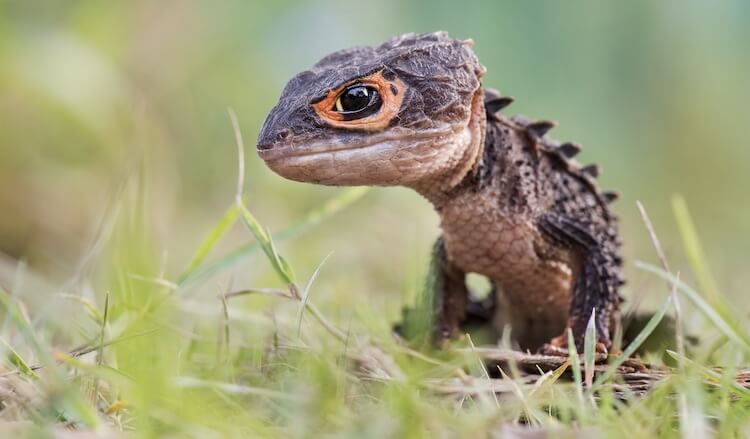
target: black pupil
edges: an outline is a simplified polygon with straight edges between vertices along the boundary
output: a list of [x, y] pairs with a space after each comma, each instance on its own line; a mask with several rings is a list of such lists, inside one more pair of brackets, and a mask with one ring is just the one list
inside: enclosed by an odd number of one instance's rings
[[371, 100], [375, 91], [365, 86], [355, 86], [346, 90], [341, 96], [341, 106], [344, 112], [357, 112], [367, 107]]

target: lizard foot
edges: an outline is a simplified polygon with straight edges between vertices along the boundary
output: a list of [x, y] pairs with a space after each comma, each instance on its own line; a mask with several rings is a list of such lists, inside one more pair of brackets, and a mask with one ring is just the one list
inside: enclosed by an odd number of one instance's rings
[[[566, 357], [569, 356], [567, 329], [562, 335], [555, 337], [538, 349], [537, 353], [541, 355], [556, 356], [562, 356]], [[595, 354], [603, 355], [606, 359], [608, 353], [607, 345], [609, 343], [605, 340], [597, 340], [595, 347]], [[577, 350], [579, 354], [583, 354], [583, 346], [577, 346]]]

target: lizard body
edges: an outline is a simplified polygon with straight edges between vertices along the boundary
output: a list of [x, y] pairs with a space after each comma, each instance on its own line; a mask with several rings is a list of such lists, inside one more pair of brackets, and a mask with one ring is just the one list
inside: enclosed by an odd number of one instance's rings
[[580, 150], [575, 144], [560, 144], [544, 136], [554, 124], [546, 121], [532, 122], [520, 116], [509, 118], [498, 111], [513, 101], [480, 84], [485, 70], [472, 51], [470, 41], [459, 41], [439, 33], [399, 36], [379, 46], [348, 49], [330, 54], [310, 69], [295, 76], [286, 86], [277, 105], [272, 109], [259, 134], [258, 153], [273, 171], [292, 180], [331, 185], [399, 185], [413, 188], [433, 204], [441, 219], [442, 235], [435, 248], [439, 264], [436, 312], [436, 336], [441, 339], [459, 334], [470, 296], [464, 281], [467, 273], [481, 273], [494, 283], [499, 304], [493, 322], [498, 328], [510, 323], [515, 339], [522, 348], [535, 349], [552, 339], [547, 348], [566, 347], [565, 328], [572, 328], [577, 345], [582, 342], [586, 324], [595, 308], [598, 348], [605, 349], [610, 346], [610, 321], [619, 303], [618, 288], [622, 283], [616, 221], [608, 206], [616, 195], [598, 190], [595, 180], [597, 167], [582, 167], [571, 158]]

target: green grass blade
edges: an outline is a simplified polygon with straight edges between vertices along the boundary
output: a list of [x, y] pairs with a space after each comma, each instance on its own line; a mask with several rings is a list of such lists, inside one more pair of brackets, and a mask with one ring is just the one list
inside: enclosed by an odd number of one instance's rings
[[289, 266], [281, 257], [276, 250], [270, 236], [263, 228], [259, 222], [244, 204], [238, 200], [238, 206], [243, 224], [244, 224], [254, 237], [264, 252], [271, 263], [276, 273], [286, 284], [290, 284], [294, 283], [294, 275]]
[[309, 280], [303, 292], [297, 316], [297, 336], [300, 336], [303, 317], [305, 308], [307, 307], [310, 293], [312, 285], [316, 279], [322, 267], [331, 255], [330, 252], [319, 264], [314, 271]]
[[285, 275], [284, 277], [287, 283], [293, 283], [296, 278], [294, 271], [291, 265], [284, 257], [280, 255], [273, 240], [271, 233], [267, 229], [268, 243], [269, 247], [272, 254], [274, 258], [277, 262], [281, 270]]
[[582, 386], [583, 386], [579, 355], [578, 354], [572, 330], [573, 329], [567, 328], [568, 342], [568, 348], [569, 362], [571, 366], [576, 389], [576, 393], [579, 403], [581, 411], [584, 409], [584, 399]]
[[667, 281], [674, 283], [681, 292], [687, 296], [687, 297], [701, 313], [716, 326], [718, 330], [730, 340], [740, 346], [748, 352], [750, 352], [750, 340], [747, 335], [741, 329], [734, 325], [702, 297], [702, 295], [674, 276], [653, 265], [636, 260], [635, 266], [638, 268], [656, 275]]
[[[698, 370], [706, 381], [717, 384], [722, 384], [722, 374], [690, 359], [672, 350], [666, 350], [667, 354], [678, 362], [682, 362]], [[734, 380], [735, 379], [730, 379], [727, 383], [733, 391], [740, 393], [745, 397], [750, 397], [750, 390]]]
[[71, 300], [83, 305], [91, 319], [98, 324], [101, 324], [103, 320], [103, 314], [98, 310], [94, 304], [80, 296], [72, 294], [66, 293], [58, 293], [58, 297], [59, 296], [66, 299]]
[[[310, 211], [299, 221], [288, 228], [272, 235], [272, 240], [276, 243], [298, 236], [327, 219], [361, 198], [367, 191], [367, 187], [353, 187], [345, 190], [340, 194], [327, 200], [320, 206]], [[247, 256], [252, 254], [261, 248], [258, 242], [253, 242], [242, 246], [225, 255], [215, 262], [200, 265], [182, 278], [178, 283], [181, 288], [185, 288], [220, 271], [228, 268], [237, 263]]]
[[178, 283], [189, 277], [192, 272], [202, 263], [210, 252], [236, 221], [239, 215], [239, 212], [236, 204], [232, 204], [225, 212], [214, 227], [210, 231], [196, 251], [191, 260], [188, 266], [185, 270], [178, 278]]
[[[214, 262], [202, 264], [178, 282], [179, 288], [187, 288], [202, 280], [207, 278], [240, 262], [244, 258], [260, 250], [260, 247], [256, 241], [239, 247]], [[285, 238], [276, 238], [276, 241], [281, 241]]]
[[37, 375], [32, 368], [7, 342], [6, 340], [0, 337], [0, 341], [7, 351], [8, 355], [8, 359], [11, 364], [16, 367], [21, 374], [31, 378], [37, 378]]
[[9, 295], [0, 289], [0, 305], [3, 309], [9, 321], [14, 324], [27, 341], [29, 342], [34, 353], [44, 365], [54, 365], [54, 361], [51, 355], [41, 344], [29, 323], [23, 316], [17, 305], [13, 302]]
[[711, 272], [693, 221], [688, 209], [685, 199], [679, 195], [675, 195], [672, 200], [673, 213], [675, 217], [684, 247], [690, 264], [701, 290], [706, 296], [710, 303], [716, 307], [721, 302], [721, 294], [718, 289], [717, 284]]
[[344, 190], [339, 194], [327, 200], [320, 206], [309, 211], [301, 221], [291, 226], [283, 232], [278, 234], [278, 238], [287, 238], [293, 236], [297, 236], [306, 231], [311, 227], [317, 225], [362, 198], [368, 191], [369, 187], [352, 187]]
[[133, 377], [118, 369], [104, 364], [100, 365], [91, 364], [80, 360], [76, 357], [65, 354], [61, 354], [57, 357], [59, 361], [81, 372], [90, 374], [100, 379], [105, 380], [112, 384], [125, 387], [129, 387], [137, 383]]
[[595, 323], [596, 319], [596, 309], [594, 308], [588, 321], [584, 339], [584, 381], [587, 388], [591, 389], [594, 373], [594, 358], [596, 342], [596, 327]]

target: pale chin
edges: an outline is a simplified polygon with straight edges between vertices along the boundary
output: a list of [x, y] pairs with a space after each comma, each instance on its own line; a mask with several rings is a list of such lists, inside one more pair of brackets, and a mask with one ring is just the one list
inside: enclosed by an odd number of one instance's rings
[[394, 139], [348, 149], [331, 148], [313, 153], [272, 157], [261, 156], [272, 170], [283, 177], [296, 181], [338, 186], [355, 186], [366, 185], [389, 186], [401, 185], [408, 186], [455, 164], [467, 146], [473, 140], [471, 131], [465, 126], [448, 134], [444, 131], [434, 137], [423, 137], [407, 141]]

